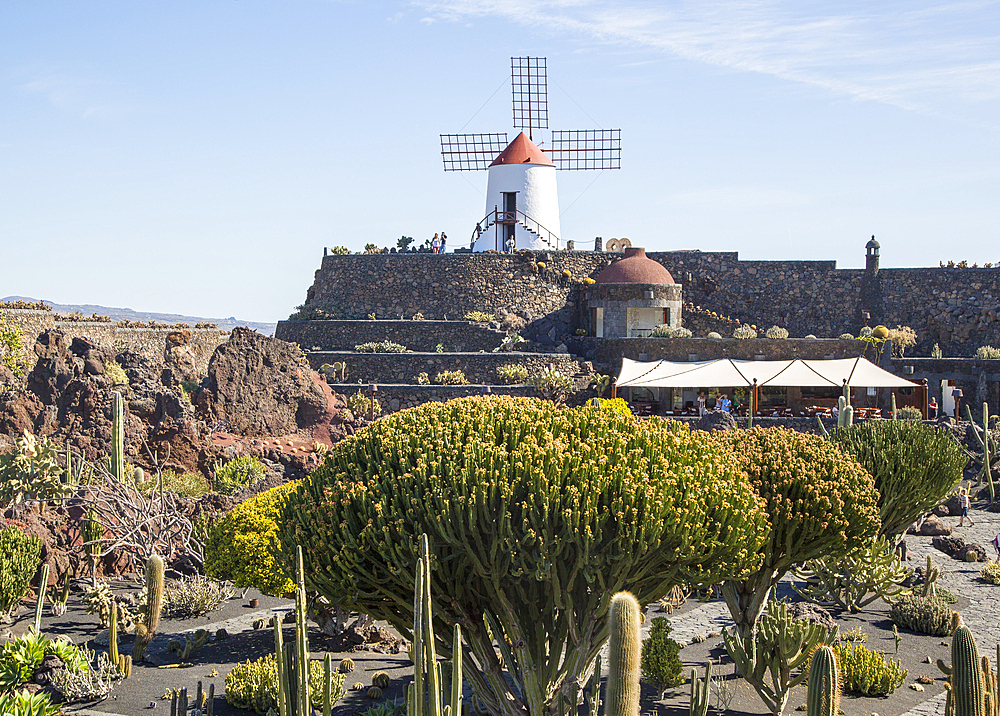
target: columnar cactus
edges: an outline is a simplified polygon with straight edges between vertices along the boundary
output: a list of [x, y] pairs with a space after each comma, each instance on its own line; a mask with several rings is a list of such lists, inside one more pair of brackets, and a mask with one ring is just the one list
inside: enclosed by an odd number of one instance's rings
[[712, 661], [707, 661], [705, 665], [705, 675], [703, 680], [697, 678], [696, 670], [692, 667], [690, 680], [691, 682], [691, 697], [689, 711], [690, 716], [707, 716], [710, 699], [711, 671]]
[[117, 391], [113, 393], [112, 408], [112, 433], [110, 463], [111, 473], [120, 484], [125, 481], [124, 420], [124, 405], [121, 393]]
[[155, 554], [148, 559], [145, 572], [145, 577], [147, 593], [147, 611], [144, 622], [139, 623], [136, 628], [136, 637], [133, 649], [133, 661], [142, 661], [145, 650], [154, 637], [156, 629], [158, 626], [163, 603], [164, 585], [164, 563], [162, 558]]
[[627, 592], [620, 592], [612, 597], [609, 613], [609, 667], [607, 691], [607, 716], [638, 716], [640, 707], [639, 701], [640, 693], [639, 681], [641, 668], [640, 607], [634, 596]]
[[926, 558], [925, 578], [922, 596], [927, 597], [932, 597], [936, 595], [936, 581], [939, 576], [939, 568], [933, 565], [932, 558], [929, 553]]
[[41, 568], [41, 573], [39, 581], [33, 626], [34, 632], [41, 633], [41, 621], [46, 592], [48, 584], [49, 572], [49, 564], [43, 564]]
[[837, 716], [841, 689], [840, 676], [835, 653], [831, 647], [823, 645], [817, 648], [812, 657], [808, 680], [807, 705], [807, 716]]
[[975, 462], [980, 462], [981, 468], [978, 481], [980, 485], [985, 481], [988, 487], [991, 503], [996, 500], [995, 488], [992, 476], [991, 461], [995, 461], [998, 450], [997, 441], [989, 431], [989, 410], [988, 403], [984, 402], [982, 408], [983, 425], [979, 426], [973, 419], [969, 405], [965, 405], [967, 419], [973, 428], [972, 433], [982, 452], [981, 457], [967, 451], [967, 455]]
[[118, 639], [117, 626], [118, 628], [118, 614], [117, 603], [112, 599], [110, 608], [109, 627], [109, 652], [111, 663], [117, 665], [119, 662]]
[[311, 705], [309, 677], [309, 670], [310, 656], [308, 644], [308, 630], [303, 558], [302, 549], [300, 545], [297, 549], [297, 558], [296, 623], [296, 667], [297, 687], [296, 710], [297, 716], [311, 716]]
[[953, 637], [951, 652], [952, 657], [951, 692], [955, 708], [955, 716], [987, 716], [983, 672], [975, 639], [970, 629], [963, 625], [957, 628]]

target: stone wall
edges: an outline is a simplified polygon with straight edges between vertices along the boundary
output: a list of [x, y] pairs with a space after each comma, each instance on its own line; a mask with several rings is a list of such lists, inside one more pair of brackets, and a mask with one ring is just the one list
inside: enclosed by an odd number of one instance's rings
[[30, 353], [36, 337], [44, 331], [55, 327], [54, 314], [50, 311], [39, 309], [28, 309], [4, 308], [0, 307], [0, 319], [12, 326], [18, 328], [22, 331], [22, 350], [21, 361], [32, 364], [27, 366], [28, 371], [33, 363]]
[[[128, 348], [144, 356], [156, 365], [162, 365], [167, 334], [178, 329], [171, 327], [118, 327], [115, 323], [103, 322], [66, 322], [56, 321], [56, 327], [71, 337], [85, 337], [97, 344], [109, 346], [118, 351]], [[216, 348], [227, 340], [229, 333], [218, 329], [200, 328], [190, 328], [191, 338], [191, 347], [195, 355], [197, 370], [203, 374], [207, 373], [208, 363]]]
[[[428, 318], [458, 317], [472, 310], [516, 313], [529, 321], [524, 336], [555, 346], [587, 323], [580, 306], [582, 278], [594, 275], [622, 254], [582, 251], [527, 254], [355, 255], [326, 256], [307, 295], [306, 307], [324, 309], [344, 318], [364, 318], [374, 312], [379, 317], [408, 317], [419, 310]], [[763, 329], [773, 325], [783, 326], [796, 338], [811, 334], [826, 338], [857, 331], [863, 269], [838, 269], [833, 261], [741, 261], [735, 252], [649, 252], [648, 257], [662, 263], [683, 287], [684, 301]], [[876, 318], [890, 326], [911, 325], [920, 335], [916, 353], [927, 355], [935, 341], [948, 353], [970, 356], [978, 345], [1000, 342], [1000, 269], [882, 269], [877, 275], [884, 315]]]
[[439, 372], [447, 370], [462, 370], [472, 384], [497, 385], [501, 382], [495, 370], [500, 366], [514, 364], [523, 365], [528, 368], [529, 374], [542, 371], [550, 364], [565, 375], [572, 376], [581, 370], [579, 363], [566, 353], [551, 354], [514, 352], [492, 353], [422, 353], [418, 352], [373, 354], [375, 353], [311, 351], [307, 354], [311, 366], [317, 370], [322, 364], [344, 361], [347, 365], [347, 383], [353, 383], [359, 380], [363, 383], [402, 383], [415, 384], [417, 375], [421, 372], [426, 372], [432, 381]]
[[278, 339], [298, 343], [304, 350], [353, 351], [355, 345], [367, 342], [391, 341], [403, 344], [410, 350], [432, 352], [440, 344], [445, 351], [460, 352], [490, 351], [499, 346], [505, 334], [485, 324], [462, 321], [362, 320], [335, 320], [331, 321], [282, 321], [278, 323], [275, 335]]

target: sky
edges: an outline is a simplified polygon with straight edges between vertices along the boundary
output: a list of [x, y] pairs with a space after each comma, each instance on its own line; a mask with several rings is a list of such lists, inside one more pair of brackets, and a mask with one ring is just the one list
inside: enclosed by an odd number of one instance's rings
[[737, 251], [744, 260], [836, 260], [841, 267], [864, 266], [864, 244], [873, 233], [882, 245], [882, 266], [937, 266], [939, 261], [1000, 262], [1000, 0], [943, 2], [680, 1], [500, 0], [271, 0], [5, 0], [0, 5], [0, 294], [203, 316], [269, 321], [286, 317], [303, 300], [326, 246], [391, 246], [404, 234], [421, 241], [444, 229], [452, 246], [465, 242], [485, 212], [486, 172], [443, 172], [439, 133], [512, 131], [510, 57], [547, 57], [550, 129], [621, 129], [621, 170], [558, 173], [562, 237], [590, 247], [596, 237], [626, 237], [649, 250]]

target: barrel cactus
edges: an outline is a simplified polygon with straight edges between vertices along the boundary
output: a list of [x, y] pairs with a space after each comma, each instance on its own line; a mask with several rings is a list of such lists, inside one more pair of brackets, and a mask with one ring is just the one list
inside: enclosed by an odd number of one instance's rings
[[765, 334], [766, 338], [773, 340], [780, 340], [789, 338], [789, 333], [787, 329], [775, 325], [768, 328]]
[[[440, 652], [451, 652], [445, 640], [455, 622], [463, 625], [464, 672], [482, 708], [493, 714], [509, 713], [511, 708], [555, 713], [561, 703], [575, 703], [578, 686], [590, 679], [594, 655], [607, 639], [610, 596], [627, 586], [641, 604], [652, 601], [680, 582], [715, 583], [757, 566], [757, 551], [768, 530], [762, 504], [728, 450], [708, 435], [666, 422], [642, 422], [606, 410], [562, 409], [535, 399], [487, 396], [427, 404], [391, 415], [333, 446], [323, 465], [288, 494], [278, 529], [285, 554], [297, 544], [323, 546], [307, 552], [307, 587], [344, 608], [358, 609], [407, 633], [412, 629], [413, 609], [401, 596], [412, 592], [421, 534], [427, 534], [432, 546], [432, 591], [442, 596], [434, 612]], [[530, 654], [563, 653], [564, 669], [538, 670]], [[502, 658], [514, 684], [497, 677]]]

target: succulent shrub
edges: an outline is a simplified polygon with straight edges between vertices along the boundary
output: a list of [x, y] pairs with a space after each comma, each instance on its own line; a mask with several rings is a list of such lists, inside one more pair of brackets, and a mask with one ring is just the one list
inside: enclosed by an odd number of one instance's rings
[[683, 666], [679, 656], [680, 644], [669, 636], [672, 628], [668, 619], [664, 617], [657, 617], [652, 620], [648, 638], [642, 643], [641, 660], [642, 680], [655, 686], [661, 691], [681, 685], [684, 680], [682, 673]]
[[216, 462], [213, 477], [213, 486], [216, 492], [227, 495], [231, 495], [242, 488], [257, 482], [265, 478], [267, 474], [267, 468], [258, 458], [246, 455], [241, 455], [223, 464], [221, 461]]
[[714, 339], [721, 339], [722, 335], [719, 333], [715, 331], [710, 331], [706, 336], [707, 338]]
[[610, 410], [620, 415], [624, 416], [631, 417], [633, 414], [627, 402], [622, 398], [616, 398], [610, 399], [600, 398], [600, 404], [602, 409], [606, 410]]
[[200, 616], [216, 609], [235, 594], [233, 589], [225, 584], [210, 578], [199, 575], [195, 575], [170, 582], [165, 588], [163, 610], [168, 616], [183, 617], [189, 617]]
[[996, 585], [1000, 584], [1000, 563], [992, 562], [987, 562], [981, 570], [981, 575], [984, 581], [990, 584]]
[[746, 471], [756, 492], [765, 502], [771, 526], [761, 551], [763, 561], [759, 568], [743, 578], [727, 581], [723, 588], [723, 594], [741, 637], [747, 637], [764, 608], [770, 590], [794, 564], [822, 557], [836, 558], [864, 545], [878, 530], [878, 516], [873, 479], [855, 460], [822, 438], [782, 428], [754, 428], [747, 430], [712, 433], [714, 438], [732, 449], [737, 461]]
[[909, 629], [914, 632], [938, 636], [944, 636], [949, 634], [954, 630], [953, 620], [956, 613], [950, 608], [945, 600], [939, 597], [927, 597], [915, 595], [908, 595], [901, 598], [893, 603], [890, 609], [890, 618], [897, 626]]
[[259, 494], [242, 503], [218, 520], [210, 527], [205, 546], [205, 571], [208, 576], [221, 580], [230, 580], [238, 586], [256, 588], [265, 594], [280, 595], [294, 590], [294, 585], [282, 562], [275, 559], [272, 543], [277, 534], [281, 497], [296, 487], [294, 483], [289, 483]]
[[897, 419], [900, 420], [923, 421], [923, 414], [921, 410], [912, 406], [904, 406], [897, 409]]
[[673, 328], [667, 324], [663, 324], [657, 326], [652, 329], [650, 336], [656, 338], [691, 338], [693, 335], [689, 329], [683, 328]]
[[734, 330], [732, 337], [736, 339], [753, 339], [757, 337], [757, 331], [748, 324], [742, 324]]
[[1000, 349], [989, 345], [985, 345], [978, 348], [973, 356], [978, 359], [1000, 359]]
[[427, 372], [419, 372], [415, 378], [416, 384], [421, 385], [429, 385], [430, 381], [429, 376]]
[[390, 341], [381, 341], [379, 342], [368, 342], [360, 344], [354, 346], [354, 350], [358, 352], [375, 353], [403, 353], [407, 351], [406, 346]]
[[[352, 395], [347, 396], [346, 400], [349, 408], [353, 414], [363, 416], [369, 416], [372, 412], [372, 394], [364, 390], [360, 390]], [[377, 396], [374, 400], [374, 416], [382, 415], [382, 406]]]
[[65, 470], [60, 464], [58, 447], [46, 437], [37, 437], [26, 431], [23, 436], [15, 440], [15, 451], [0, 456], [0, 507], [32, 499], [44, 501], [58, 499], [68, 496], [73, 489], [61, 481]]
[[497, 367], [496, 372], [503, 383], [508, 384], [525, 384], [529, 376], [529, 372], [526, 366], [519, 364], [505, 364]]
[[941, 502], [960, 481], [967, 459], [960, 445], [952, 438], [949, 430], [911, 421], [872, 420], [837, 429], [829, 436], [832, 443], [854, 458], [872, 475], [877, 496], [880, 523], [879, 534], [885, 536], [893, 545], [909, 525]]
[[9, 525], [0, 531], [0, 618], [5, 618], [13, 611], [28, 592], [30, 584], [40, 564], [41, 542], [40, 538], [28, 536], [16, 525]]
[[789, 332], [783, 328], [775, 325], [768, 328], [764, 336], [769, 339], [776, 340], [787, 339], [789, 336]]
[[442, 385], [468, 385], [469, 381], [462, 370], [455, 370], [449, 371], [447, 370], [437, 373], [434, 379], [434, 383]]
[[480, 311], [470, 311], [464, 315], [464, 320], [473, 322], [484, 323], [488, 323], [494, 320], [494, 316], [493, 314]]
[[839, 339], [844, 340], [855, 340], [855, 336], [853, 334], [849, 333], [843, 333], [838, 336]]
[[883, 325], [879, 325], [872, 329], [870, 336], [878, 340], [886, 340], [889, 336], [889, 329]]
[[[753, 568], [767, 523], [759, 501], [728, 451], [710, 437], [664, 421], [641, 423], [606, 410], [562, 409], [535, 399], [486, 396], [428, 404], [398, 412], [337, 443], [322, 466], [288, 493], [280, 524], [282, 554], [292, 554], [296, 544], [306, 546], [306, 586], [342, 608], [357, 609], [409, 636], [413, 624], [412, 594], [420, 534], [428, 534], [433, 555], [431, 574], [437, 635], [449, 635], [452, 623], [462, 623], [463, 669], [482, 707], [491, 713], [563, 714], [578, 683], [585, 683], [608, 635], [607, 616], [611, 594], [626, 588], [645, 604], [680, 583], [711, 584]], [[439, 636], [438, 653], [449, 654], [452, 648]], [[501, 657], [513, 684], [501, 674]]]
[[9, 692], [0, 694], [0, 712], [6, 716], [57, 716], [63, 713], [61, 706], [51, 703], [51, 698], [48, 693], [42, 692], [31, 694], [24, 692]]
[[547, 368], [530, 376], [527, 382], [535, 388], [546, 399], [556, 404], [562, 403], [573, 389], [573, 383], [572, 379], [555, 369]]
[[908, 672], [901, 667], [901, 662], [887, 657], [883, 652], [870, 650], [861, 643], [852, 644], [838, 644], [833, 647], [838, 659], [843, 687], [845, 691], [865, 696], [888, 696], [903, 684]]
[[916, 331], [912, 327], [896, 325], [896, 328], [888, 330], [888, 338], [892, 343], [892, 352], [895, 357], [903, 357], [906, 348], [910, 348], [916, 345], [917, 337]]
[[[256, 660], [238, 664], [225, 676], [225, 694], [227, 703], [237, 708], [252, 710], [259, 714], [266, 714], [272, 709], [277, 710], [279, 689], [278, 667], [274, 654], [269, 654]], [[323, 709], [324, 693], [324, 662], [312, 659], [309, 663], [309, 681], [312, 706]], [[344, 676], [334, 670], [331, 674], [331, 704], [335, 703], [344, 695]]]

